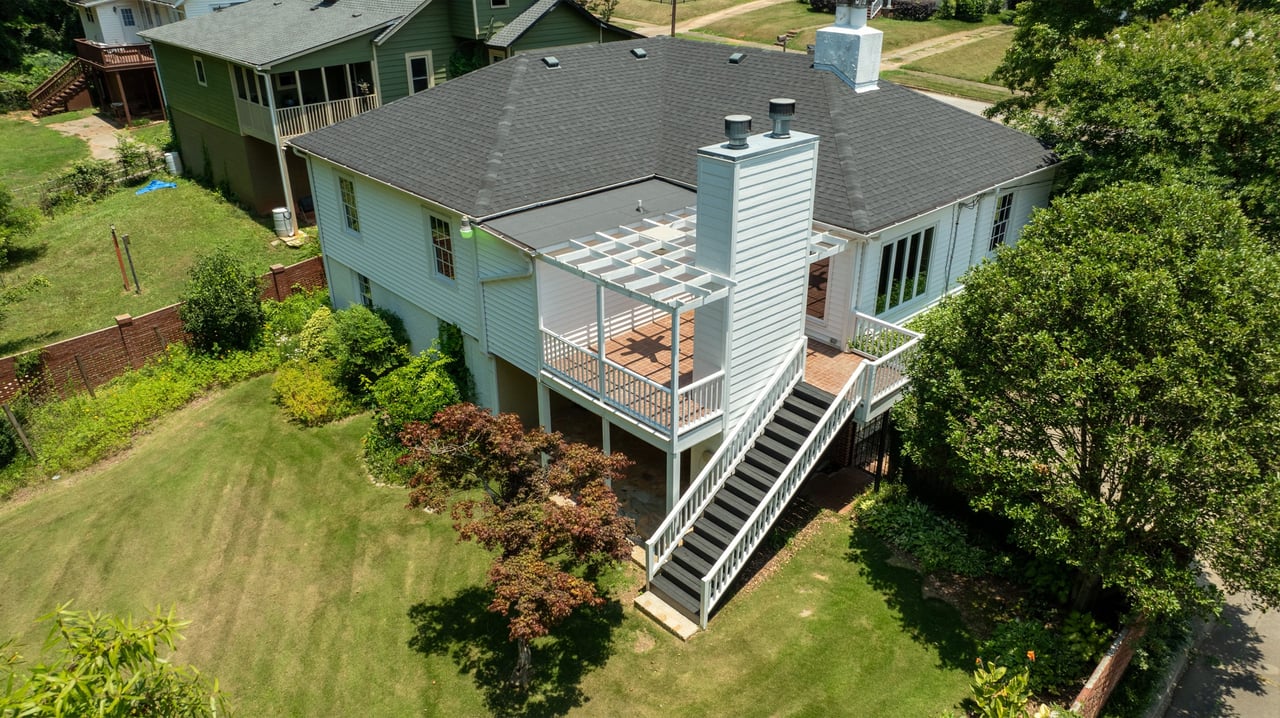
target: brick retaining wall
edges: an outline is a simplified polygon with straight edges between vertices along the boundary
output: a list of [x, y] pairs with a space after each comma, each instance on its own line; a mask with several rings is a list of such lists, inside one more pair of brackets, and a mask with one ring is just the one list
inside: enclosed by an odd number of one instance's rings
[[1107, 701], [1123, 676], [1146, 629], [1145, 623], [1127, 626], [1114, 641], [1073, 703], [1071, 709], [1085, 718], [1097, 718], [1101, 713]]
[[[39, 350], [41, 366], [30, 374], [40, 376], [53, 383], [41, 388], [65, 392], [76, 392], [100, 385], [130, 369], [142, 367], [146, 360], [163, 352], [170, 343], [185, 342], [188, 338], [178, 316], [179, 303], [136, 317], [126, 314], [117, 316], [112, 326], [49, 345]], [[262, 299], [281, 300], [291, 295], [295, 288], [313, 289], [326, 286], [322, 257], [314, 257], [290, 266], [275, 265], [260, 278]], [[17, 373], [18, 355], [0, 358], [0, 402], [8, 402], [22, 386]]]

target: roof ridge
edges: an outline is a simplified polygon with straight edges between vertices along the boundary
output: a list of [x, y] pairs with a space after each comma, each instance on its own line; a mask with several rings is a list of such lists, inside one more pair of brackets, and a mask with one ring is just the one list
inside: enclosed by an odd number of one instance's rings
[[501, 172], [505, 149], [512, 136], [511, 130], [517, 113], [517, 106], [523, 84], [522, 80], [529, 70], [529, 59], [525, 56], [519, 56], [503, 61], [517, 63], [512, 69], [508, 83], [508, 89], [504, 96], [506, 100], [503, 106], [499, 120], [496, 126], [494, 140], [485, 163], [485, 168], [475, 199], [475, 208], [477, 216], [484, 216], [492, 203], [495, 189]]

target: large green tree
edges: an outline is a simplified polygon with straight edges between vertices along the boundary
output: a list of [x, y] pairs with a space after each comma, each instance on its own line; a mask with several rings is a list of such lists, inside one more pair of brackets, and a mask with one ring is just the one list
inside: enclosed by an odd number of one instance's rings
[[[609, 484], [622, 478], [630, 461], [621, 454], [607, 455], [588, 445], [565, 442], [560, 434], [536, 429], [526, 431], [515, 414], [494, 415], [471, 404], [459, 404], [442, 409], [430, 423], [410, 423], [400, 435], [409, 452], [406, 461], [423, 469], [411, 482], [410, 506], [442, 510], [452, 501], [452, 515], [461, 538], [476, 542], [496, 554], [488, 576], [494, 595], [488, 609], [507, 617], [510, 640], [517, 644], [517, 661], [511, 680], [522, 689], [528, 686], [532, 671], [531, 641], [546, 636], [577, 609], [605, 603], [594, 581], [599, 571], [630, 556], [629, 534], [634, 530], [634, 521], [619, 514], [619, 503]], [[460, 491], [482, 495], [458, 498]]]
[[1096, 41], [1078, 44], [1058, 61], [1035, 95], [1041, 112], [1014, 111], [1009, 115], [1015, 124], [1052, 143], [1065, 162], [1062, 173], [1071, 192], [1088, 192], [1119, 180], [1192, 182], [1237, 196], [1247, 215], [1258, 223], [1264, 236], [1280, 241], [1280, 78], [1280, 15], [1269, 12], [1242, 12], [1228, 6], [1211, 5], [1182, 17], [1125, 26]]
[[1214, 609], [1217, 591], [1198, 585], [1193, 560], [1200, 559], [1217, 571], [1228, 590], [1248, 590], [1263, 606], [1280, 606], [1280, 388], [1280, 260], [1251, 233], [1248, 222], [1233, 204], [1199, 188], [1122, 184], [1097, 193], [1059, 200], [1034, 216], [1017, 245], [966, 274], [964, 292], [944, 302], [920, 320], [925, 335], [911, 364], [912, 387], [898, 411], [909, 456], [950, 476], [975, 508], [1011, 519], [1017, 544], [1078, 568], [1075, 602], [1083, 608], [1102, 586], [1121, 590], [1135, 612], [1153, 616]]
[[67, 3], [47, 0], [4, 0], [0, 5], [0, 71], [22, 70], [24, 57], [40, 51], [67, 53], [72, 50], [72, 39], [78, 36], [81, 30], [75, 9]]

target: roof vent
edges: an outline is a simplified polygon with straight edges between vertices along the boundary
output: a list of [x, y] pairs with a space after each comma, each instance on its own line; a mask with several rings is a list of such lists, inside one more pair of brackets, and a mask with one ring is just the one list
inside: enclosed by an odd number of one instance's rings
[[790, 125], [795, 113], [796, 103], [794, 99], [786, 98], [774, 98], [769, 101], [769, 116], [773, 123], [772, 137], [776, 139], [785, 139], [790, 137]]
[[649, 55], [645, 49], [639, 47], [630, 49], [630, 53], [637, 59], [644, 59]]
[[559, 59], [554, 56], [547, 56], [541, 59], [546, 67], [552, 69], [559, 68], [561, 65]]
[[731, 54], [729, 58], [729, 64], [741, 64], [745, 57], [745, 53], [740, 52], [736, 52]]
[[743, 149], [748, 147], [747, 138], [751, 130], [751, 117], [747, 115], [729, 115], [724, 118], [725, 133], [728, 139], [727, 148], [732, 149]]

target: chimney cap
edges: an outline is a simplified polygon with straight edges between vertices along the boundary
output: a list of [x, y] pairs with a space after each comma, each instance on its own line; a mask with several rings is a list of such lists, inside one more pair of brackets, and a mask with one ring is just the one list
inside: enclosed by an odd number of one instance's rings
[[794, 99], [788, 98], [774, 98], [769, 101], [769, 116], [773, 124], [771, 136], [776, 139], [785, 139], [790, 138], [790, 125], [796, 110], [796, 103]]
[[732, 149], [742, 149], [748, 147], [747, 138], [751, 130], [751, 124], [752, 118], [748, 115], [738, 114], [734, 115], [727, 115], [724, 119], [725, 133], [728, 139], [727, 148]]

